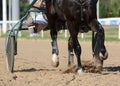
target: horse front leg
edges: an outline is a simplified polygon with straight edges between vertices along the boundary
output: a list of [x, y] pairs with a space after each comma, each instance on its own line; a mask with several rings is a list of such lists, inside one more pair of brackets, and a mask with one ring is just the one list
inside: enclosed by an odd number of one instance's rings
[[74, 63], [74, 59], [73, 48], [73, 42], [71, 37], [69, 37], [68, 44], [68, 66], [70, 66]]
[[[83, 69], [82, 68], [80, 56], [81, 56], [81, 47], [79, 43], [78, 39], [77, 35], [78, 37], [79, 28], [77, 23], [75, 22], [68, 22], [68, 28], [69, 30], [72, 43], [73, 49], [77, 58], [78, 72], [80, 75], [83, 71]], [[71, 47], [71, 49], [72, 49], [72, 48]]]
[[100, 54], [100, 59], [102, 60], [106, 60], [108, 57], [108, 53], [105, 46], [104, 42], [105, 40], [105, 36], [103, 27], [100, 25], [100, 29], [101, 27], [103, 31], [103, 36], [101, 38], [101, 47], [100, 52], [99, 56]]
[[72, 39], [73, 41], [73, 46], [75, 54], [77, 58], [78, 71], [78, 74], [81, 74], [83, 71], [81, 63], [81, 57], [80, 59], [81, 55], [81, 47], [77, 38], [77, 35], [75, 38], [73, 35]]
[[58, 58], [59, 52], [57, 42], [57, 33], [56, 29], [51, 29], [50, 34], [51, 34], [52, 42], [51, 41], [52, 49], [52, 66], [54, 67], [58, 67], [59, 65], [59, 56]]
[[[105, 38], [104, 30], [102, 26], [98, 23], [97, 27], [96, 28], [96, 33], [95, 38], [93, 34], [93, 38], [92, 36], [93, 40], [92, 43], [93, 41], [93, 54], [94, 60], [94, 64], [98, 70], [99, 71], [101, 71], [103, 66], [103, 60], [107, 59], [108, 57], [108, 53], [106, 49], [104, 44]], [[94, 32], [93, 31], [93, 33], [94, 33]]]

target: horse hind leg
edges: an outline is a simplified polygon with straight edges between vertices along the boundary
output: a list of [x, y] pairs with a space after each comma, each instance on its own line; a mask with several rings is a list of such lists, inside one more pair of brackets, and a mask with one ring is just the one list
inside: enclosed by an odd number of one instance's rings
[[68, 41], [68, 66], [70, 66], [74, 63], [74, 59], [73, 48], [73, 42], [71, 36]]

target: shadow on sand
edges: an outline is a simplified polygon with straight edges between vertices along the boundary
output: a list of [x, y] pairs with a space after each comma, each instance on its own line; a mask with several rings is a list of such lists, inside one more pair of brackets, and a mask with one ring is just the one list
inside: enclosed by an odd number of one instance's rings
[[117, 66], [113, 67], [104, 67], [105, 70], [109, 72], [120, 72], [120, 66]]
[[24, 69], [18, 70], [14, 70], [14, 72], [30, 72], [43, 71], [57, 71], [57, 69], [41, 69], [32, 68], [28, 69]]

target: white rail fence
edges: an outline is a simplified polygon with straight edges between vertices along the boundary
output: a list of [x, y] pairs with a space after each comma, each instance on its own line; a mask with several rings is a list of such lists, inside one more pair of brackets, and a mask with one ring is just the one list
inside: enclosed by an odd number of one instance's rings
[[17, 23], [19, 21], [0, 21], [0, 37], [3, 33], [4, 35], [7, 31], [8, 30], [12, 28], [12, 25]]
[[[101, 24], [102, 25], [106, 25], [104, 26], [110, 25], [108, 26], [113, 25], [117, 25], [118, 27], [118, 37], [120, 40], [120, 18], [105, 18], [101, 19], [98, 19]], [[3, 30], [5, 33], [8, 29], [9, 28], [12, 28], [12, 24], [14, 24], [18, 21], [5, 21], [7, 22], [0, 21], [0, 37], [3, 33]], [[65, 35], [63, 36], [67, 37], [67, 30], [65, 30]], [[8, 28], [5, 28], [4, 29], [3, 24], [7, 24], [6, 25]], [[81, 34], [81, 37], [84, 38], [84, 34]], [[41, 32], [42, 34], [42, 38], [43, 36], [43, 31]], [[9, 26], [7, 26], [7, 25], [8, 25]]]

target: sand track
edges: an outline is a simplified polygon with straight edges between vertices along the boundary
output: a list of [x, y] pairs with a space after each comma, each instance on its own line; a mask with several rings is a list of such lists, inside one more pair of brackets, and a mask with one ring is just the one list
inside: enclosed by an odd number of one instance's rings
[[[109, 57], [104, 63], [104, 68], [102, 73], [100, 75], [99, 73], [85, 72], [83, 74], [79, 75], [76, 73], [76, 65], [73, 65], [71, 68], [68, 68], [67, 65], [67, 54], [68, 56], [67, 49], [67, 41], [58, 41], [60, 56], [59, 54], [60, 60], [60, 64], [58, 68], [53, 68], [51, 65], [51, 47], [50, 40], [33, 40], [19, 39], [18, 42], [18, 54], [15, 58], [15, 62], [14, 73], [12, 74], [7, 71], [6, 62], [5, 50], [4, 45], [4, 39], [0, 39], [0, 86], [120, 86], [120, 43], [115, 42], [109, 43], [111, 42], [106, 43], [106, 47], [107, 47], [109, 53]], [[92, 57], [91, 52], [92, 54], [91, 47], [91, 43], [89, 42], [80, 42], [80, 43], [82, 47], [82, 54], [81, 59], [82, 57], [82, 63], [86, 68], [86, 70], [92, 67]], [[76, 64], [76, 56], [75, 58], [75, 64]]]

